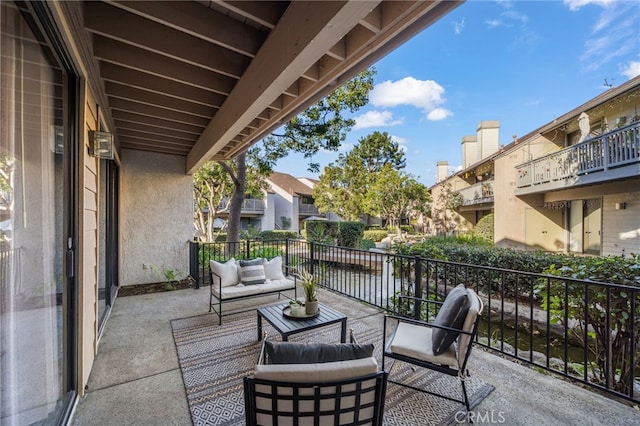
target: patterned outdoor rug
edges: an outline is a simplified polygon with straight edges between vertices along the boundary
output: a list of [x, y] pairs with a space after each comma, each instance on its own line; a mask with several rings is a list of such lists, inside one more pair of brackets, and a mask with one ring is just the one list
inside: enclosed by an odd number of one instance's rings
[[[175, 320], [171, 323], [189, 405], [194, 425], [244, 425], [244, 406], [242, 378], [252, 373], [258, 358], [260, 344], [257, 340], [256, 312], [252, 312], [224, 317], [222, 326], [218, 326], [216, 317], [211, 314]], [[397, 426], [456, 424], [456, 412], [463, 408], [461, 404], [389, 383], [386, 394], [384, 424]], [[393, 366], [390, 377], [397, 381], [406, 382], [457, 398], [461, 398], [461, 387], [458, 379], [424, 369], [414, 370], [406, 364], [397, 361]], [[353, 328], [359, 343], [375, 343], [375, 355], [381, 363], [382, 327], [382, 315], [377, 315], [353, 321], [348, 320], [348, 327]], [[339, 343], [340, 325], [333, 325], [292, 336], [290, 341]], [[468, 378], [467, 385], [472, 407], [482, 401], [495, 388], [474, 378]], [[262, 322], [271, 339], [281, 340], [280, 336], [268, 323]]]

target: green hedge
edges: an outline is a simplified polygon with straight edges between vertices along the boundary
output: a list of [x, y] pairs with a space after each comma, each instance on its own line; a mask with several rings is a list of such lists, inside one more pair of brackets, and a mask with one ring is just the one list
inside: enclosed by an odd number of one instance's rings
[[268, 231], [262, 231], [259, 237], [266, 241], [278, 240], [291, 239], [297, 239], [301, 237], [297, 231], [289, 230], [272, 230]]
[[494, 242], [494, 214], [492, 213], [480, 219], [476, 225], [473, 230], [473, 234], [478, 237], [483, 238], [492, 243]]
[[361, 241], [363, 237], [365, 226], [366, 226], [364, 222], [356, 221], [344, 221], [339, 223], [338, 246], [345, 247], [354, 248], [358, 248]]
[[379, 242], [381, 241], [388, 236], [388, 232], [386, 230], [382, 230], [378, 229], [377, 230], [371, 229], [369, 230], [365, 230], [363, 234], [363, 238], [371, 240], [375, 242]]
[[[578, 279], [588, 279], [616, 284], [631, 284], [640, 285], [640, 276], [637, 256], [626, 257], [614, 256], [603, 258], [593, 258], [560, 253], [551, 253], [540, 251], [523, 251], [490, 246], [471, 245], [456, 243], [437, 244], [438, 239], [430, 239], [424, 242], [412, 245], [394, 245], [395, 252], [402, 254], [466, 264], [542, 274], [549, 273], [557, 274]], [[458, 268], [454, 265], [444, 265], [425, 264], [433, 274], [430, 279], [447, 280], [460, 282], [475, 281], [483, 291], [504, 291], [504, 296], [511, 297], [526, 295], [535, 287], [535, 279], [512, 273], [496, 274], [486, 270]]]

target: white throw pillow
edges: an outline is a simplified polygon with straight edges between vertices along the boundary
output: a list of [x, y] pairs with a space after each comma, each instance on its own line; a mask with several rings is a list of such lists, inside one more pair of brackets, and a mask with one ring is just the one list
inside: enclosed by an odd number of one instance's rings
[[282, 256], [277, 256], [270, 260], [265, 260], [263, 265], [266, 279], [271, 280], [280, 280], [285, 278], [285, 277], [282, 271]]
[[[227, 261], [228, 262], [222, 263], [212, 260], [210, 261], [210, 265], [211, 271], [221, 277], [221, 286], [224, 287], [233, 286], [238, 284], [238, 276], [236, 262], [234, 258], [232, 258]], [[217, 280], [214, 274], [214, 285], [217, 285]]]

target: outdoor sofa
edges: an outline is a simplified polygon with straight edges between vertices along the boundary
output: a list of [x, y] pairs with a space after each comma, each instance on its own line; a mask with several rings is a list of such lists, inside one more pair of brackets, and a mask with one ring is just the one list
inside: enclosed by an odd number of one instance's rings
[[269, 260], [262, 258], [247, 260], [236, 260], [232, 258], [223, 263], [212, 260], [210, 262], [210, 293], [209, 312], [215, 311], [219, 318], [219, 324], [221, 324], [223, 314], [222, 312], [223, 304], [244, 299], [259, 297], [277, 293], [279, 297], [281, 292], [294, 290], [294, 301], [297, 297], [296, 280], [295, 276], [284, 273], [288, 268], [283, 265], [283, 261], [281, 255]]

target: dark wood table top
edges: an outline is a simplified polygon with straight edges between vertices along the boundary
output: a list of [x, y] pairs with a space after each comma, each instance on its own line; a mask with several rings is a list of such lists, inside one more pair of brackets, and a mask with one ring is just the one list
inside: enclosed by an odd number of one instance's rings
[[[319, 314], [313, 318], [305, 319], [289, 319], [283, 315], [283, 309], [289, 306], [287, 303], [257, 308], [257, 311], [259, 328], [261, 328], [261, 318], [263, 318], [273, 326], [282, 335], [284, 341], [290, 335], [304, 331], [310, 330], [332, 324], [343, 322], [342, 327], [346, 334], [346, 324], [347, 316], [344, 314], [331, 308], [327, 305], [319, 304]], [[346, 336], [341, 336], [341, 340], [344, 342]]]

